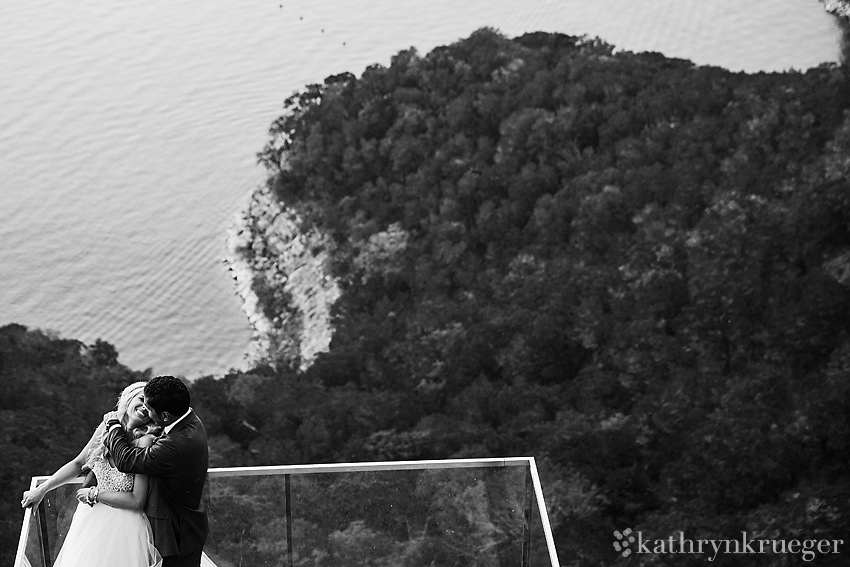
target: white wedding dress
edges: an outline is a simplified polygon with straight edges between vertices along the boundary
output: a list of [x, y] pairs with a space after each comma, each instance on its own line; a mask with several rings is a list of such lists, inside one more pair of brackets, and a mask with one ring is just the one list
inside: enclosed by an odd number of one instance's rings
[[[162, 559], [154, 546], [150, 524], [142, 510], [126, 510], [114, 508], [100, 502], [91, 507], [84, 503], [79, 503], [73, 517], [72, 522], [56, 561], [53, 567], [161, 567]], [[87, 464], [94, 470], [100, 491], [111, 491], [132, 492], [135, 475], [120, 472], [101, 455], [90, 458]]]

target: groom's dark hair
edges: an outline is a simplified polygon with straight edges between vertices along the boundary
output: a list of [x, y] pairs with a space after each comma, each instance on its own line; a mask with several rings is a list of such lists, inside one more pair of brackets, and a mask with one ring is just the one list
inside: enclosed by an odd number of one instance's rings
[[174, 417], [178, 418], [184, 414], [189, 408], [190, 404], [190, 394], [188, 388], [182, 381], [175, 377], [166, 375], [154, 377], [145, 385], [144, 392], [147, 403], [158, 413], [165, 411], [171, 413]]

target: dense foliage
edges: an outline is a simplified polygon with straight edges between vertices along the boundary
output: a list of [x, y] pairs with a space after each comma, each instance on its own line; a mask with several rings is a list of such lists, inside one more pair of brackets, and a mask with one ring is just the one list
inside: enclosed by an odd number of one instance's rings
[[414, 458], [532, 454], [544, 462], [561, 555], [565, 564], [593, 565], [613, 562], [612, 531], [629, 526], [663, 538], [683, 529], [689, 537], [728, 539], [744, 530], [762, 537], [838, 537], [850, 521], [848, 456], [850, 452], [850, 335], [847, 328], [850, 303], [850, 87], [845, 68], [836, 65], [780, 74], [739, 74], [648, 53], [614, 53], [610, 45], [561, 35], [531, 34], [512, 40], [485, 29], [462, 41], [421, 56], [412, 50], [399, 53], [388, 67], [369, 67], [360, 78], [339, 74], [290, 97], [261, 156], [279, 198], [335, 240], [333, 272], [343, 286], [331, 349], [304, 373], [273, 372], [251, 376], [197, 384], [197, 389], [240, 389], [229, 410], [248, 419], [257, 435], [231, 420], [231, 438], [269, 462]]

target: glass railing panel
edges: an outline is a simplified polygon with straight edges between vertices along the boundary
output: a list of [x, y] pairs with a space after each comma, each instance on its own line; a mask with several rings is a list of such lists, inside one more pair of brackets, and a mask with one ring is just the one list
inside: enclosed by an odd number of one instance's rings
[[[533, 460], [514, 460], [506, 464], [458, 462], [396, 463], [217, 469], [210, 470], [208, 510], [211, 531], [205, 549], [204, 565], [220, 567], [298, 566], [335, 567], [372, 566], [545, 567], [554, 565], [551, 543], [532, 480]], [[74, 495], [79, 485], [71, 485], [52, 491], [24, 526], [16, 567], [52, 567], [77, 505]]]
[[44, 567], [44, 563], [42, 560], [42, 548], [39, 544], [37, 536], [39, 530], [38, 525], [38, 516], [29, 509], [25, 514], [24, 521], [22, 527], [22, 537], [21, 537], [15, 563], [15, 567]]
[[[532, 494], [530, 500], [530, 515], [528, 525], [529, 533], [527, 537], [527, 549], [524, 561], [520, 565], [557, 567], [557, 561], [554, 566], [547, 539], [547, 529], [544, 529], [544, 519], [541, 515], [540, 504], [537, 498]], [[548, 535], [548, 540], [551, 540], [551, 531]], [[529, 491], [533, 492], [533, 487], [529, 487]]]
[[227, 567], [231, 565], [248, 566], [272, 566], [283, 565], [287, 547], [286, 530], [285, 484], [288, 477], [282, 474], [244, 476], [210, 476], [210, 496], [208, 508], [210, 531], [205, 550], [218, 567]]
[[293, 479], [292, 501], [294, 564], [339, 566], [348, 565], [445, 565], [495, 567], [519, 565], [522, 543], [522, 526], [526, 501], [524, 494], [524, 472], [520, 467], [502, 468], [429, 469], [417, 471], [380, 471], [302, 476]]
[[28, 532], [23, 553], [19, 553], [18, 567], [51, 567], [55, 561], [57, 555], [68, 529], [78, 502], [74, 496], [79, 487], [79, 483], [73, 483], [61, 487], [48, 493], [40, 505], [30, 512], [28, 524], [22, 528]]

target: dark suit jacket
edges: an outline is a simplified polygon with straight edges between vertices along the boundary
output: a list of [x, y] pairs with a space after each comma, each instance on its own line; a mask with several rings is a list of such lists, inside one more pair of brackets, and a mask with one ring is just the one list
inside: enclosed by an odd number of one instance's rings
[[162, 556], [181, 555], [202, 549], [208, 534], [208, 526], [205, 504], [205, 488], [208, 464], [208, 449], [205, 429], [200, 419], [192, 412], [179, 421], [169, 433], [160, 435], [149, 448], [139, 448], [131, 446], [120, 428], [113, 428], [106, 437], [105, 443], [115, 462], [117, 468], [123, 472], [149, 475], [149, 492], [145, 511], [151, 523], [155, 546]]

